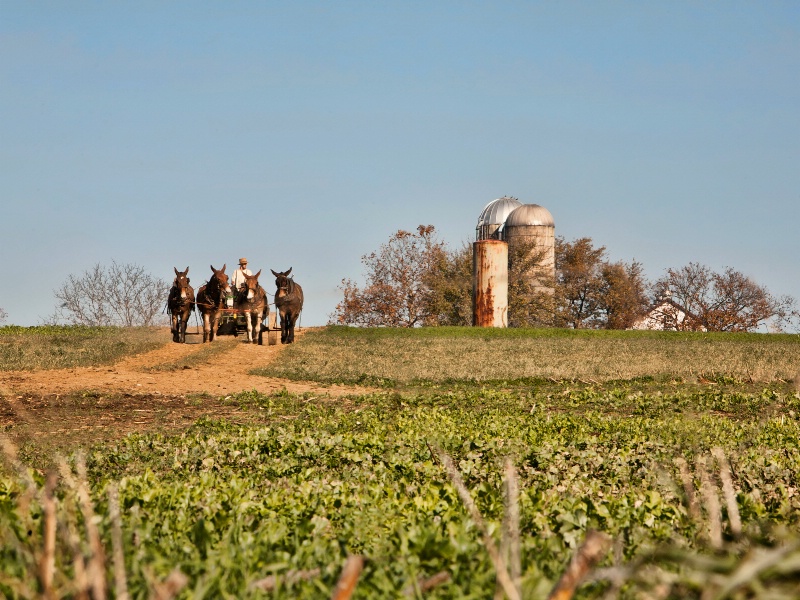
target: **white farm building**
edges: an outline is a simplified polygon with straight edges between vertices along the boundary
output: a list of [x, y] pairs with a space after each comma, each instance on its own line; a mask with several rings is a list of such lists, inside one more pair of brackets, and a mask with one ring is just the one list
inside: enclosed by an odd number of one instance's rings
[[685, 308], [676, 302], [671, 298], [671, 294], [668, 292], [657, 300], [644, 316], [640, 317], [632, 326], [630, 329], [639, 330], [651, 330], [670, 331], [693, 330], [697, 328], [691, 324], [697, 318]]

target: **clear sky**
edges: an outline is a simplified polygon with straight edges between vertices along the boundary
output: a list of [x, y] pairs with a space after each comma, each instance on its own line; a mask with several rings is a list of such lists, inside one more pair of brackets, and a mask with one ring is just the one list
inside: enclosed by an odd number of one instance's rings
[[740, 270], [778, 294], [800, 295], [800, 5], [796, 1], [533, 2], [411, 1], [109, 2], [0, 0], [0, 230], [3, 264], [0, 304], [11, 323], [35, 326], [54, 311], [53, 289], [97, 263], [134, 263], [167, 280], [187, 265], [196, 287], [225, 262], [230, 272], [244, 255], [273, 292], [272, 270], [292, 269], [307, 293], [302, 325], [324, 325], [340, 297], [341, 278], [363, 279], [361, 256], [377, 249], [395, 231], [432, 223], [452, 248], [472, 240], [478, 215], [486, 203], [505, 194], [549, 208], [559, 234], [569, 240], [588, 235], [615, 260], [639, 260], [651, 278], [692, 261]]

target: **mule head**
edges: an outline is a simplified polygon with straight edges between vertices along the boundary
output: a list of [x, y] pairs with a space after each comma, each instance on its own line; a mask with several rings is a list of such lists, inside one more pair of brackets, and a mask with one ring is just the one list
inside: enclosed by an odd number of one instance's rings
[[247, 275], [245, 272], [245, 278], [246, 296], [248, 300], [252, 300], [254, 298], [259, 286], [258, 279], [261, 273], [261, 269], [254, 275]]
[[287, 271], [281, 272], [270, 271], [276, 276], [275, 285], [276, 283], [276, 298], [281, 298], [292, 293], [293, 289], [293, 280], [288, 277], [292, 269], [291, 266]]
[[229, 293], [230, 289], [229, 283], [228, 276], [225, 272], [226, 264], [224, 264], [222, 268], [218, 270], [211, 265], [211, 269], [213, 272], [213, 276], [209, 282], [210, 285], [212, 281], [215, 281], [218, 288], [225, 294]]
[[187, 291], [189, 288], [189, 284], [190, 280], [187, 276], [189, 270], [189, 266], [183, 271], [179, 271], [174, 266], [174, 270], [176, 275], [174, 282], [174, 286], [180, 291], [180, 297], [184, 299], [187, 297]]

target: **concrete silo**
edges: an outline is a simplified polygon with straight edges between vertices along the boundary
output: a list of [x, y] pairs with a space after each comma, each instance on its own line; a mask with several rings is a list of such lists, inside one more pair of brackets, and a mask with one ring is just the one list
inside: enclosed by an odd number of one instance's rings
[[521, 243], [531, 244], [530, 253], [535, 254], [541, 254], [540, 266], [537, 271], [529, 275], [530, 282], [537, 288], [544, 290], [552, 290], [552, 283], [555, 278], [555, 224], [551, 213], [545, 208], [537, 204], [524, 204], [513, 210], [506, 219], [502, 231], [502, 238], [509, 244], [509, 254], [513, 257], [515, 246]]
[[490, 239], [502, 239], [503, 227], [507, 217], [511, 212], [523, 204], [517, 199], [512, 197], [504, 196], [488, 203], [484, 208], [480, 214], [476, 228], [476, 241]]
[[515, 198], [504, 196], [488, 203], [480, 214], [476, 228], [476, 240], [473, 244], [473, 325], [483, 327], [508, 327], [508, 245], [502, 238], [503, 227], [507, 216], [523, 204]]
[[473, 242], [473, 326], [482, 327], [507, 327], [508, 323], [508, 245], [504, 240], [486, 239]]

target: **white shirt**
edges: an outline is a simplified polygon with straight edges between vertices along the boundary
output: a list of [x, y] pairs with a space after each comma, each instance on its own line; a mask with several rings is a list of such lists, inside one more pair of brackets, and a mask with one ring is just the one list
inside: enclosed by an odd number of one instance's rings
[[245, 274], [252, 276], [252, 272], [248, 269], [240, 267], [232, 274], [231, 281], [231, 285], [234, 290], [238, 291], [241, 284], [247, 283], [246, 282]]

